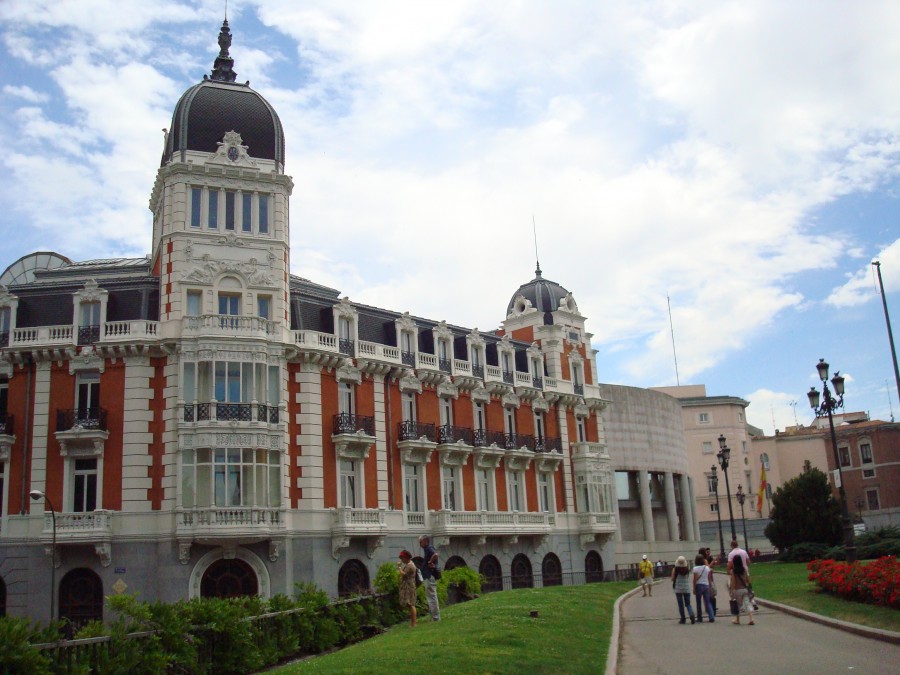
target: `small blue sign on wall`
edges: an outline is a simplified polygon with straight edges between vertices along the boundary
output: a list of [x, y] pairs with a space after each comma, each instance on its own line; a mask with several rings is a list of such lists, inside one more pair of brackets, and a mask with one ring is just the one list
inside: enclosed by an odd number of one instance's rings
[[126, 568], [124, 567], [116, 567], [115, 569], [115, 573], [118, 574], [122, 574], [126, 573]]

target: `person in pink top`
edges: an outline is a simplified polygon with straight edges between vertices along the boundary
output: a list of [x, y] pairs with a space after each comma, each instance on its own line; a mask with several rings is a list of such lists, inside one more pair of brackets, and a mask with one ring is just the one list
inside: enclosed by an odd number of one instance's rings
[[730, 573], [733, 568], [733, 563], [734, 557], [739, 555], [742, 557], [744, 564], [744, 569], [748, 571], [750, 564], [750, 557], [746, 551], [739, 547], [737, 540], [731, 540], [731, 550], [728, 555], [727, 562], [727, 569]]

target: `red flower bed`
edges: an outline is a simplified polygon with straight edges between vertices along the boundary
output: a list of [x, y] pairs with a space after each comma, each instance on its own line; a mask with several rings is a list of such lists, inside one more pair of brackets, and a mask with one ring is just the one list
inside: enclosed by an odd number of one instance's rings
[[900, 609], [900, 564], [895, 556], [884, 556], [866, 565], [856, 563], [852, 565], [831, 560], [815, 560], [809, 563], [807, 567], [810, 572], [808, 579], [815, 582], [822, 591], [828, 592], [850, 600]]

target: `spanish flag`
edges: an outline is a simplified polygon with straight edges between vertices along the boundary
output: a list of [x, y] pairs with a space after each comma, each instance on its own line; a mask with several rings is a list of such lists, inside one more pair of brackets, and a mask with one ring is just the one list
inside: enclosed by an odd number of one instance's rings
[[763, 463], [762, 465], [759, 486], [757, 504], [757, 512], [762, 516], [762, 509], [763, 501], [767, 487], [765, 465]]

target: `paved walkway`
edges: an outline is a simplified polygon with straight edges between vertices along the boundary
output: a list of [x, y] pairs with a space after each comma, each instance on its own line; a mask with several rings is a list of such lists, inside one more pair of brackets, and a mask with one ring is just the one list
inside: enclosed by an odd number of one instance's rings
[[755, 615], [756, 625], [748, 627], [745, 615], [740, 626], [733, 625], [728, 610], [727, 594], [720, 597], [717, 621], [710, 623], [679, 625], [676, 600], [670, 584], [664, 581], [655, 585], [653, 597], [644, 598], [639, 592], [621, 603], [622, 627], [618, 668], [619, 675], [680, 674], [695, 675], [699, 672], [730, 670], [755, 674], [826, 674], [830, 673], [877, 674], [895, 674], [900, 672], [900, 646], [856, 635], [763, 607]]

